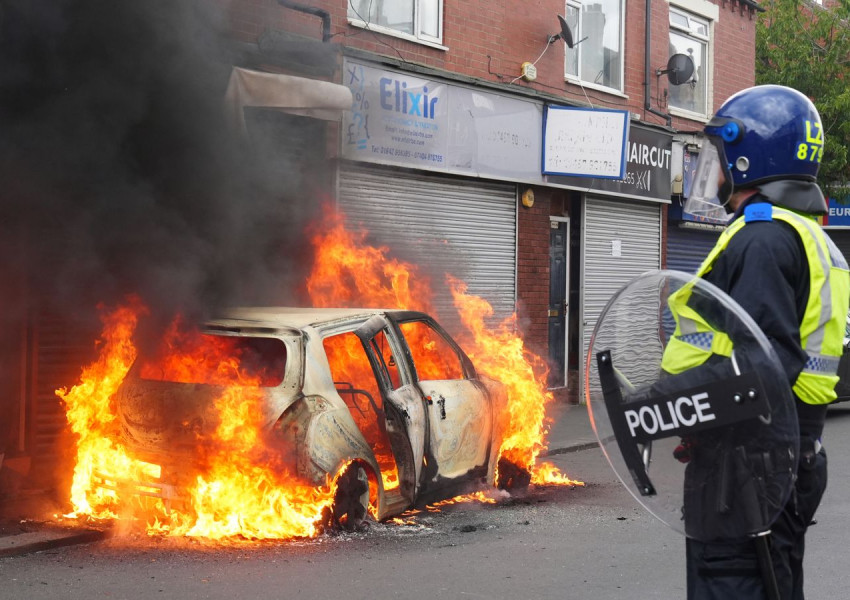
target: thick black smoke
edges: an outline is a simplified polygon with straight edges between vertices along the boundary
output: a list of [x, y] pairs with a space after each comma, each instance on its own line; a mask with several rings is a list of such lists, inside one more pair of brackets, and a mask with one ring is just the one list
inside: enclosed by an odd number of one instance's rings
[[291, 198], [287, 171], [266, 148], [248, 142], [224, 120], [223, 97], [233, 60], [227, 51], [227, 15], [220, 3], [198, 0], [1, 0], [0, 5], [0, 202], [1, 307], [5, 320], [22, 318], [33, 307], [70, 316], [91, 313], [98, 302], [113, 305], [130, 293], [140, 295], [160, 323], [179, 312], [198, 318], [228, 304], [284, 304], [295, 301], [292, 292], [303, 277], [307, 246], [301, 236], [304, 206], [319, 206], [319, 199]]

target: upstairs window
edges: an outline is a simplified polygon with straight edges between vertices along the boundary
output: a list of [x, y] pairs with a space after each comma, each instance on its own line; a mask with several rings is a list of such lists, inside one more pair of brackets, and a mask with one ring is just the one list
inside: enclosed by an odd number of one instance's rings
[[670, 31], [669, 54], [683, 54], [690, 57], [694, 63], [694, 73], [690, 81], [680, 85], [669, 85], [669, 107], [703, 116], [708, 114], [708, 57], [710, 38], [710, 21], [670, 6]]
[[442, 44], [442, 30], [443, 0], [348, 0], [347, 16], [352, 25], [364, 27], [387, 34], [438, 44]]
[[565, 46], [566, 58], [566, 66], [565, 73], [568, 80], [576, 80], [582, 83], [612, 89], [618, 92], [622, 92], [623, 54], [623, 15], [624, 3], [620, 0], [568, 0], [566, 7], [566, 20], [570, 28], [576, 43], [572, 49]]

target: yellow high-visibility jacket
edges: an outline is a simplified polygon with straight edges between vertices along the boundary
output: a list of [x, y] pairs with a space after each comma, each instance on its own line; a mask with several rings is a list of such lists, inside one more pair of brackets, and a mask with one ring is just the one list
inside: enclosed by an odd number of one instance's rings
[[[842, 352], [847, 313], [850, 306], [850, 273], [845, 259], [814, 218], [772, 205], [762, 203], [762, 220], [780, 220], [792, 226], [803, 243], [809, 268], [809, 294], [800, 328], [800, 343], [807, 356], [806, 364], [793, 384], [793, 391], [802, 401], [811, 404], [828, 404], [836, 398], [834, 387], [838, 380], [837, 369]], [[669, 373], [676, 374], [701, 364], [714, 354], [730, 356], [734, 345], [725, 333], [716, 331], [688, 304], [692, 289], [692, 285], [686, 285], [668, 297], [668, 303], [676, 321], [676, 330], [665, 349], [661, 367]], [[727, 247], [732, 237], [747, 225], [748, 220], [743, 214], [727, 227], [696, 273], [699, 278], [709, 273], [718, 257]]]

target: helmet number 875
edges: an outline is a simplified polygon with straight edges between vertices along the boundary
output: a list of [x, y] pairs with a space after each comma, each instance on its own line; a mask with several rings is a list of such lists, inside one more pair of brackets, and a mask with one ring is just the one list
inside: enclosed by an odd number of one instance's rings
[[797, 159], [820, 163], [823, 155], [823, 134], [821, 125], [818, 121], [813, 122], [809, 120], [805, 120], [806, 140], [798, 144], [797, 155]]
[[812, 144], [803, 142], [799, 144], [797, 152], [797, 158], [800, 160], [806, 160], [810, 162], [821, 162], [823, 154], [823, 146], [818, 144]]

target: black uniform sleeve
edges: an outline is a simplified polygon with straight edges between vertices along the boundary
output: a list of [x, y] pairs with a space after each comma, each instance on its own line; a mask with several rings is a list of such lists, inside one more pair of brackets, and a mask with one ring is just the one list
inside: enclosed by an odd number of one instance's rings
[[799, 329], [805, 310], [809, 288], [809, 268], [802, 242], [791, 226], [781, 221], [759, 221], [748, 223], [732, 237], [726, 249], [719, 257], [705, 279], [727, 292], [758, 324], [776, 351], [791, 384], [795, 381], [805, 364], [807, 356], [801, 345]]

